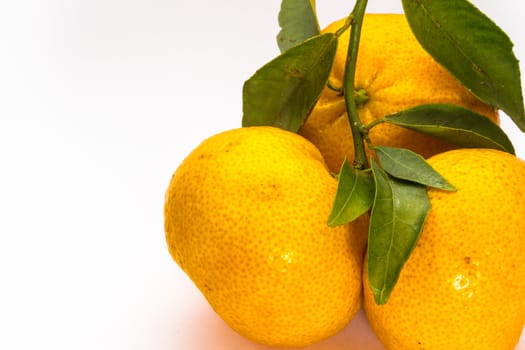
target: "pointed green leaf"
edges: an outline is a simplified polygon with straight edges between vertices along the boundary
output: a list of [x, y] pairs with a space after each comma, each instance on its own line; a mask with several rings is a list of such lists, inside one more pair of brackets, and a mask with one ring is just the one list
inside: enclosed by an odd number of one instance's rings
[[385, 117], [384, 121], [437, 137], [443, 140], [465, 148], [491, 148], [505, 151], [514, 155], [514, 148], [510, 140], [503, 130], [496, 124], [487, 118], [472, 111], [458, 106], [442, 104], [430, 104], [410, 108], [392, 115]]
[[383, 146], [377, 146], [373, 148], [383, 169], [390, 175], [400, 179], [415, 182], [424, 185], [448, 191], [456, 191], [455, 187], [453, 186], [428, 164], [424, 158], [418, 154], [407, 149], [398, 148]]
[[507, 35], [492, 21], [467, 0], [402, 0], [404, 11], [412, 30], [422, 46], [441, 64], [479, 98], [502, 110], [511, 117], [521, 130], [525, 131], [525, 116], [521, 86], [519, 64], [512, 50], [513, 44]]
[[343, 225], [356, 219], [369, 210], [372, 204], [374, 196], [374, 183], [371, 174], [357, 169], [349, 164], [345, 158], [339, 174], [338, 186], [333, 206], [328, 221], [329, 226]]
[[318, 99], [328, 79], [334, 59], [337, 46], [337, 37], [332, 33], [327, 33], [312, 38], [290, 49], [265, 65], [246, 81], [243, 88], [243, 126], [266, 125], [276, 126], [294, 132], [298, 131]]
[[430, 207], [430, 203], [425, 186], [389, 177], [372, 158], [371, 163], [375, 182], [376, 190], [370, 221], [367, 258], [368, 258], [368, 265], [367, 269], [369, 285], [373, 293], [376, 304], [385, 304], [398, 280], [402, 268], [409, 257], [418, 240]]
[[277, 42], [281, 52], [285, 52], [290, 48], [304, 41], [309, 38], [319, 34], [320, 30], [315, 10], [315, 0], [282, 0], [278, 20], [281, 29], [277, 36]]

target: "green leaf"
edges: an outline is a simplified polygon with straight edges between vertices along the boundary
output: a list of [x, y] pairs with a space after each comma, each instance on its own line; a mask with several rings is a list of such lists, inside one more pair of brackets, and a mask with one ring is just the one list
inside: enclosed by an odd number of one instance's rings
[[356, 219], [369, 210], [372, 205], [374, 194], [374, 183], [370, 173], [357, 169], [349, 164], [345, 158], [339, 174], [338, 186], [333, 206], [328, 221], [329, 226], [343, 225]]
[[424, 158], [416, 153], [406, 149], [383, 146], [376, 146], [374, 149], [382, 168], [390, 175], [400, 179], [415, 182], [424, 185], [448, 191], [456, 191], [455, 187], [453, 186], [428, 164]]
[[519, 64], [512, 50], [513, 44], [509, 38], [499, 27], [467, 0], [402, 0], [405, 14], [415, 36], [430, 55], [468, 88], [474, 94], [484, 101], [502, 110], [511, 117], [521, 130], [525, 131], [525, 116], [521, 86]]
[[367, 270], [369, 285], [374, 296], [376, 304], [385, 304], [397, 282], [402, 268], [408, 259], [418, 240], [430, 207], [430, 203], [425, 186], [389, 177], [384, 170], [379, 167], [372, 158], [371, 164], [376, 188], [374, 203], [372, 209], [370, 221], [367, 258], [368, 263]]
[[489, 119], [475, 112], [455, 105], [437, 104], [430, 104], [417, 106], [385, 117], [384, 121], [433, 136], [465, 148], [491, 148], [505, 151], [514, 155], [514, 148], [511, 141], [502, 129], [496, 124]]
[[327, 82], [332, 66], [337, 46], [337, 37], [332, 33], [327, 33], [312, 38], [290, 49], [265, 65], [246, 81], [243, 88], [243, 126], [267, 125], [279, 127], [296, 133], [304, 122], [318, 99]]
[[320, 30], [315, 10], [315, 0], [282, 0], [278, 20], [281, 29], [277, 36], [277, 42], [281, 52], [285, 52], [290, 48], [304, 41], [309, 38], [319, 34]]

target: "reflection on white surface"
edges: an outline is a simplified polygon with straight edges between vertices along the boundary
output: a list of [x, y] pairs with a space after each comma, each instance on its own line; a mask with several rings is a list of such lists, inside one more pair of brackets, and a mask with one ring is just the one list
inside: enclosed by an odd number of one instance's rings
[[[168, 255], [163, 236], [162, 207], [165, 190], [172, 172], [190, 150], [211, 134], [240, 125], [242, 83], [262, 65], [277, 54], [275, 39], [280, 0], [251, 1], [107, 0], [2, 1], [0, 11], [0, 349], [76, 349], [177, 350], [268, 349], [245, 340], [229, 329], [215, 314], [187, 277], [181, 272]], [[477, 5], [490, 14], [514, 38], [516, 55], [525, 62], [524, 22], [525, 2], [508, 2], [503, 6], [491, 0], [474, 0]], [[361, 313], [343, 333], [307, 349], [325, 350], [354, 349], [380, 350]], [[345, 15], [353, 5], [336, 0], [317, 1], [322, 24]], [[525, 137], [504, 117], [503, 122], [521, 157], [525, 158]], [[400, 0], [370, 1], [370, 11], [399, 12]], [[524, 340], [518, 349], [525, 350]]]
[[[188, 290], [188, 299], [192, 301], [190, 305], [179, 302], [177, 310], [185, 316], [173, 320], [173, 333], [177, 335], [170, 340], [170, 349], [207, 350], [212, 349], [245, 350], [276, 350], [281, 348], [272, 347], [256, 344], [244, 338], [236, 333], [225, 323], [220, 318], [209, 306], [206, 301], [188, 279], [180, 274], [180, 287]], [[385, 349], [375, 336], [369, 326], [363, 311], [361, 310], [346, 328], [334, 336], [326, 340], [301, 349], [308, 350], [381, 350]], [[525, 350], [525, 337], [523, 337], [515, 350]]]
[[[192, 345], [192, 349], [200, 350], [209, 349], [254, 350], [276, 350], [281, 348], [272, 347], [256, 344], [240, 336], [233, 331], [217, 316], [211, 312], [202, 312], [200, 321], [205, 324], [197, 324], [193, 329], [195, 332], [195, 340], [199, 335], [197, 330], [209, 329], [204, 333], [200, 333], [200, 340]], [[336, 335], [328, 339], [310, 346], [300, 349], [309, 350], [346, 350], [350, 348], [354, 350], [383, 350], [384, 348], [374, 336], [368, 326], [365, 318], [363, 312], [360, 312], [349, 326]]]

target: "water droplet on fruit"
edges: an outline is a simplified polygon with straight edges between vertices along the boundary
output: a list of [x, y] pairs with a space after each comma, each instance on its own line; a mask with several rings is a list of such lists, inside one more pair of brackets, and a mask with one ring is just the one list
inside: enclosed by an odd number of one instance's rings
[[480, 275], [479, 268], [479, 262], [474, 261], [471, 257], [467, 256], [463, 259], [463, 263], [458, 268], [458, 272], [454, 277], [452, 281], [452, 285], [455, 290], [464, 294], [466, 298], [472, 298], [476, 292], [477, 286]]

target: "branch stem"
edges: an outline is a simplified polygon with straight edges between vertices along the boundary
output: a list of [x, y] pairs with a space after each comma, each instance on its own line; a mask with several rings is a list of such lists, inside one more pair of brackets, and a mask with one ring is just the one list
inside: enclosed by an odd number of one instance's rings
[[353, 92], [355, 91], [355, 71], [362, 25], [367, 4], [367, 0], [357, 0], [354, 8], [350, 16], [352, 20], [350, 31], [350, 37], [348, 51], [345, 66], [345, 71], [343, 83], [345, 101], [348, 117], [350, 124], [353, 138], [355, 158], [354, 163], [355, 168], [360, 169], [365, 169], [369, 168], [363, 136], [364, 127], [358, 115], [356, 99]]

